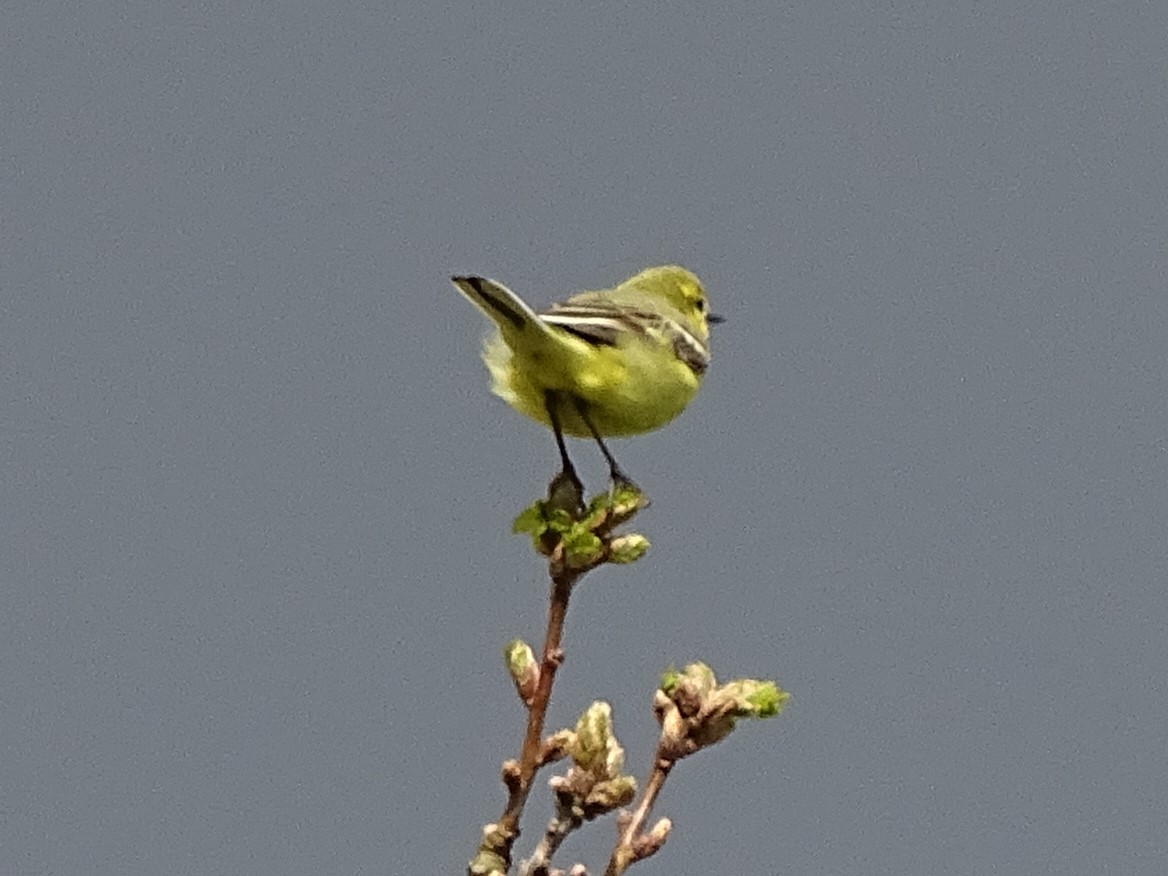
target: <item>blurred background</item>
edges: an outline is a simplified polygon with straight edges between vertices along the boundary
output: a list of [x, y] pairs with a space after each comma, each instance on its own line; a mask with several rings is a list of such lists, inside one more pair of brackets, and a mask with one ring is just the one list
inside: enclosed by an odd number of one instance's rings
[[[510, 519], [541, 493], [557, 462], [551, 435], [491, 397], [478, 355], [485, 321], [448, 283], [455, 271], [495, 276], [539, 306], [667, 261], [696, 270], [726, 322], [713, 337], [714, 362], [700, 397], [670, 428], [613, 447], [654, 503], [636, 522], [654, 546], [638, 565], [592, 574], [574, 597], [549, 729], [569, 724], [595, 698], [610, 700], [633, 774], [646, 774], [655, 734], [650, 702], [661, 669], [701, 658], [723, 676], [774, 677], [794, 698], [779, 720], [749, 725], [673, 772], [656, 811], [676, 824], [665, 850], [635, 873], [1159, 873], [1167, 854], [1168, 490], [1165, 5], [1087, 3], [648, 3], [630, 7], [520, 3], [44, 3], [0, 8], [0, 459], [1, 871], [7, 874], [398, 874], [460, 872], [503, 801], [498, 764], [516, 754], [524, 718], [500, 659], [505, 641], [543, 632], [546, 574]], [[616, 832], [611, 820], [573, 837], [558, 862], [602, 870]], [[543, 774], [525, 820], [524, 853], [549, 813]], [[603, 487], [605, 467], [590, 445], [573, 447], [589, 486]]]

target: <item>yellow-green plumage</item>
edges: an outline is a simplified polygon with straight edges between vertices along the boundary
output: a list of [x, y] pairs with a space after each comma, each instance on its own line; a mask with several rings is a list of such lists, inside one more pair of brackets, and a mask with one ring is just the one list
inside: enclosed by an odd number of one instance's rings
[[[563, 391], [585, 402], [591, 422], [601, 436], [619, 437], [643, 433], [662, 427], [680, 414], [694, 397], [700, 385], [700, 378], [674, 356], [664, 361], [659, 353], [632, 339], [621, 347], [599, 348], [569, 359], [562, 350], [549, 357], [537, 350], [517, 354], [499, 333], [486, 341], [483, 357], [492, 377], [492, 390], [517, 410], [548, 427], [552, 426], [544, 401], [546, 389]], [[561, 405], [560, 420], [564, 434], [588, 438], [592, 433], [575, 408]], [[572, 344], [586, 345], [573, 337]]]
[[[651, 431], [668, 423], [684, 410], [699, 388], [708, 353], [708, 310], [705, 293], [697, 276], [680, 266], [661, 266], [643, 271], [610, 290], [581, 293], [538, 315], [502, 285], [482, 278], [455, 277], [456, 286], [495, 323], [499, 331], [487, 340], [483, 356], [492, 377], [492, 390], [518, 411], [551, 428], [547, 405], [548, 391], [582, 402], [590, 422], [600, 436], [625, 436]], [[594, 434], [574, 404], [561, 403], [557, 410], [563, 432], [580, 438]], [[613, 343], [595, 342], [557, 324], [557, 318], [569, 323], [574, 312], [592, 313], [598, 324], [594, 333]], [[679, 358], [675, 342], [678, 331], [685, 346], [697, 346], [697, 361]], [[604, 330], [607, 323], [623, 321], [634, 328], [622, 331]], [[583, 317], [585, 333], [593, 329]]]
[[709, 361], [709, 324], [719, 319], [709, 314], [706, 296], [698, 277], [678, 265], [649, 268], [609, 290], [581, 293], [538, 314], [514, 293], [494, 280], [471, 276], [453, 276], [454, 285], [495, 323], [498, 331], [485, 343], [484, 359], [492, 377], [492, 389], [518, 411], [553, 429], [563, 468], [549, 486], [549, 501], [561, 501], [583, 514], [583, 487], [568, 454], [563, 434], [594, 438], [608, 463], [613, 484], [631, 484], [605, 444], [604, 437], [633, 435], [657, 429], [679, 416], [696, 394]]

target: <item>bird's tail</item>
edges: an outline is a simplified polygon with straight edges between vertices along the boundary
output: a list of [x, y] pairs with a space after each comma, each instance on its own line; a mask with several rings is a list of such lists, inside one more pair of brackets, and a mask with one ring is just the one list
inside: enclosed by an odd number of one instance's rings
[[478, 276], [452, 276], [452, 281], [461, 292], [499, 326], [503, 333], [536, 331], [541, 334], [549, 334], [550, 327], [514, 292], [496, 281]]

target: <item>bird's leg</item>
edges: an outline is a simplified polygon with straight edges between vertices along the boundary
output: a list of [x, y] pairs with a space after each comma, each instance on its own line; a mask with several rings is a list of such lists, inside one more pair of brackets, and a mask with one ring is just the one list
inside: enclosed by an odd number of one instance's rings
[[548, 485], [548, 502], [554, 505], [575, 512], [578, 517], [584, 512], [584, 487], [568, 455], [559, 416], [560, 394], [550, 390], [545, 392], [545, 406], [555, 437], [561, 460], [561, 469]]
[[598, 431], [593, 424], [587, 413], [586, 406], [579, 398], [573, 397], [573, 402], [578, 414], [589, 430], [600, 449], [609, 466], [613, 488], [628, 486], [640, 493], [640, 488], [625, 474], [604, 442]]

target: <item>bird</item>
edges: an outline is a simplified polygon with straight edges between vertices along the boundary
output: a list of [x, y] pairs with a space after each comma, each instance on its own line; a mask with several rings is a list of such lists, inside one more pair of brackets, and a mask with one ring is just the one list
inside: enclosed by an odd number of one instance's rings
[[615, 460], [604, 439], [654, 431], [675, 419], [695, 397], [710, 363], [710, 326], [724, 320], [711, 312], [703, 285], [695, 274], [677, 264], [649, 267], [609, 289], [582, 292], [539, 312], [499, 281], [476, 275], [456, 275], [451, 278], [456, 288], [491, 320], [496, 330], [485, 342], [482, 356], [490, 375], [492, 391], [519, 412], [553, 430], [562, 466], [549, 492], [566, 482], [580, 498], [584, 489], [566, 448], [564, 435], [594, 439], [608, 465], [612, 484], [636, 486]]

